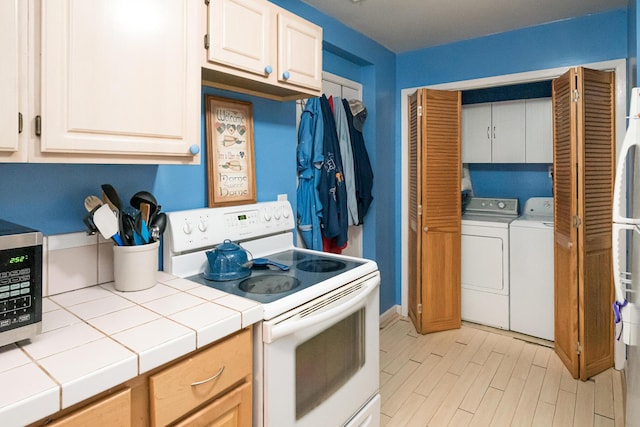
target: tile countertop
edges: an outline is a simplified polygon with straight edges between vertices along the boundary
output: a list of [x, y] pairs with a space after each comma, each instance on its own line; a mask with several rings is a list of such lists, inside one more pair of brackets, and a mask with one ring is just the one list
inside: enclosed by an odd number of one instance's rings
[[43, 329], [41, 334], [32, 339], [0, 347], [0, 399], [0, 417], [2, 425], [18, 426], [34, 422], [144, 373], [235, 332], [262, 319], [262, 308], [260, 304], [158, 271], [158, 283], [150, 289], [133, 292], [116, 292], [113, 282], [50, 296], [43, 300]]

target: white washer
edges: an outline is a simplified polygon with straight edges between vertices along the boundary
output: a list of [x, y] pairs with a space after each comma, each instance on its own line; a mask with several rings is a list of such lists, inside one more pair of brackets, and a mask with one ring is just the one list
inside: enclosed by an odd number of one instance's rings
[[535, 197], [526, 201], [522, 216], [510, 224], [510, 283], [511, 287], [510, 298], [510, 326], [511, 330], [552, 341], [554, 340], [554, 252], [553, 197]]
[[461, 316], [463, 320], [509, 330], [509, 225], [517, 216], [517, 199], [492, 199], [475, 197], [469, 200], [465, 213], [462, 217], [461, 244], [462, 251], [461, 256]]

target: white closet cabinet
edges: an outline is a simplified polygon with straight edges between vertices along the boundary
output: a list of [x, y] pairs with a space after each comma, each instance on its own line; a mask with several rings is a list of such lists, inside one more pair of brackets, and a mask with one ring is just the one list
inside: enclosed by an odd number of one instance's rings
[[57, 161], [135, 163], [199, 163], [200, 139], [200, 91], [198, 49], [198, 7], [192, 0], [143, 0], [132, 2], [125, 0], [99, 1], [46, 0], [41, 2], [41, 134], [38, 148], [33, 154], [40, 161]]
[[322, 28], [291, 13], [265, 0], [210, 0], [205, 7], [204, 20], [205, 46], [202, 75], [204, 84], [215, 87], [232, 90], [278, 100], [288, 100], [321, 95], [322, 85]]
[[0, 3], [0, 50], [3, 55], [3, 64], [0, 68], [0, 126], [0, 161], [20, 162], [26, 160], [27, 155], [26, 146], [24, 142], [24, 121], [26, 113], [26, 41], [27, 27], [26, 2], [17, 0], [5, 0]]
[[491, 104], [471, 104], [462, 106], [462, 163], [492, 163], [491, 115], [492, 113]]
[[525, 159], [525, 102], [520, 100], [491, 103], [465, 105], [462, 109], [462, 157], [463, 163], [523, 163]]
[[551, 98], [540, 98], [536, 99], [526, 99], [526, 163], [544, 163], [549, 164], [553, 163], [553, 135], [552, 112], [552, 103]]

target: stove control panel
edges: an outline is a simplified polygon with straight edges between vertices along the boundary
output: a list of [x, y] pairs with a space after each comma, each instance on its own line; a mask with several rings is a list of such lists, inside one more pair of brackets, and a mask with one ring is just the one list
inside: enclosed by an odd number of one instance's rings
[[170, 244], [173, 253], [181, 253], [214, 246], [228, 239], [235, 241], [257, 238], [273, 234], [291, 231], [295, 228], [295, 218], [290, 203], [285, 201], [263, 202], [256, 204], [215, 208], [208, 208], [171, 212], [167, 213], [168, 224], [165, 234], [165, 244]]

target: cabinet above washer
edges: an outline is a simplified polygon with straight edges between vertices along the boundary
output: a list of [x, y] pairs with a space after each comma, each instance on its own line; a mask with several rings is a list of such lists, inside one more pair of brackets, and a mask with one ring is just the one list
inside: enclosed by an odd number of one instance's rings
[[533, 99], [462, 105], [462, 163], [552, 163], [552, 123], [551, 102], [550, 98]]
[[291, 13], [265, 0], [210, 0], [205, 2], [202, 20], [204, 43], [202, 66], [202, 79], [204, 85], [245, 93], [277, 100], [288, 100], [322, 95], [322, 28]]

